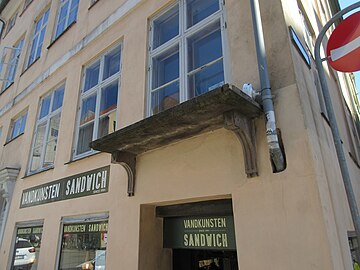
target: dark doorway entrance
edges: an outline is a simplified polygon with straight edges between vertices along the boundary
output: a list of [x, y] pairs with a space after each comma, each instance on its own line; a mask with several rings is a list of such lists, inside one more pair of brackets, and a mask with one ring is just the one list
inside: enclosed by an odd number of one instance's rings
[[238, 270], [237, 256], [236, 251], [207, 250], [176, 249], [173, 249], [173, 270]]

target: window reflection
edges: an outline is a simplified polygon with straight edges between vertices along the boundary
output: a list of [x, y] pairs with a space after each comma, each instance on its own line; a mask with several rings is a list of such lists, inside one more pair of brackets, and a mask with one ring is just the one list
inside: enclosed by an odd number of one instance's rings
[[36, 270], [38, 265], [38, 261], [41, 245], [42, 232], [43, 228], [42, 226], [38, 226], [34, 227], [26, 227], [18, 228], [15, 243], [15, 247], [14, 251], [12, 264], [10, 270]]
[[105, 270], [106, 265], [105, 256], [106, 258], [107, 233], [108, 221], [102, 221], [100, 222], [78, 223], [64, 225], [62, 239], [60, 261], [59, 270], [75, 270], [88, 269]]

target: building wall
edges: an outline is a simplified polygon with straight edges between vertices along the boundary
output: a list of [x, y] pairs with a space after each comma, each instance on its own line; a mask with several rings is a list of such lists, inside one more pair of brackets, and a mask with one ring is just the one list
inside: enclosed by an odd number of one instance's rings
[[[321, 110], [313, 75], [314, 63], [309, 69], [290, 40], [288, 26], [292, 25], [300, 36], [301, 26], [296, 1], [261, 1], [261, 7], [270, 76], [278, 125], [282, 132], [286, 152], [287, 168], [283, 173], [272, 174], [265, 134], [265, 120], [263, 116], [256, 120], [256, 137], [259, 177], [247, 178], [244, 169], [244, 158], [240, 142], [232, 132], [224, 129], [216, 130], [142, 154], [137, 158], [135, 196], [127, 198], [127, 174], [120, 165], [112, 164], [110, 168], [110, 185], [107, 193], [19, 209], [23, 190], [110, 164], [110, 155], [101, 153], [75, 161], [71, 160], [83, 67], [117, 42], [122, 43], [122, 63], [120, 95], [117, 114], [119, 129], [145, 118], [146, 104], [149, 19], [172, 3], [168, 1], [101, 1], [89, 9], [89, 1], [80, 1], [78, 21], [55, 42], [51, 44], [57, 12], [57, 1], [34, 0], [17, 21], [14, 27], [1, 41], [1, 45], [13, 44], [25, 32], [25, 49], [30, 42], [33, 20], [47, 5], [51, 8], [41, 56], [27, 71], [23, 70], [26, 54], [22, 52], [14, 84], [0, 96], [0, 124], [3, 128], [0, 167], [21, 167], [15, 188], [0, 254], [0, 269], [6, 269], [11, 257], [16, 223], [25, 221], [44, 220], [44, 228], [38, 269], [56, 269], [62, 217], [109, 212], [109, 225], [106, 267], [110, 269], [124, 268], [131, 269], [171, 269], [171, 250], [162, 248], [162, 220], [154, 216], [154, 206], [227, 198], [231, 198], [233, 203], [238, 262], [241, 269], [350, 269], [351, 263], [346, 232], [353, 229], [334, 150], [331, 134], [325, 119], [320, 114]], [[227, 0], [225, 5], [227, 22], [229, 65], [231, 69], [231, 83], [241, 88], [242, 84], [250, 82], [256, 89], [260, 88], [249, 1]], [[40, 97], [62, 83], [66, 83], [54, 169], [26, 176]], [[28, 107], [28, 115], [25, 134], [5, 144], [10, 120]], [[346, 129], [341, 99], [334, 74], [329, 79], [336, 110], [341, 117], [341, 131]], [[11, 1], [2, 12], [2, 16], [13, 13], [21, 1]], [[353, 180], [358, 178], [359, 170], [349, 157], [348, 162]], [[316, 12], [316, 6], [309, 1], [302, 1]], [[311, 14], [310, 19], [315, 25], [320, 19]], [[344, 134], [344, 145], [348, 146], [348, 139]], [[353, 182], [358, 195], [359, 185]]]

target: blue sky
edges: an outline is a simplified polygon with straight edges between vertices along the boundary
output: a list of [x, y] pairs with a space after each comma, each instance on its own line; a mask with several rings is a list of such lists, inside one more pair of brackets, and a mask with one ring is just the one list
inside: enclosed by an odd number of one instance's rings
[[[339, 0], [340, 6], [342, 9], [348, 7], [348, 6], [353, 4], [359, 1], [355, 0]], [[357, 87], [358, 96], [360, 96], [360, 71], [356, 72], [354, 72], [355, 78], [356, 87]], [[350, 11], [349, 13], [345, 15], [345, 17], [351, 14]], [[359, 11], [359, 9], [358, 9], [357, 9], [352, 12]]]

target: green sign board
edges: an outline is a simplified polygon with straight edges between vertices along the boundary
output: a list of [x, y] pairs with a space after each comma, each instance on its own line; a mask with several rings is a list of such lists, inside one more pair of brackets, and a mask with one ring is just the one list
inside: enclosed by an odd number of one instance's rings
[[233, 216], [214, 216], [210, 217], [188, 217], [164, 218], [164, 248], [193, 249], [228, 250], [236, 250]]
[[75, 198], [97, 194], [108, 192], [110, 166], [106, 166], [101, 168], [51, 182], [24, 190], [22, 193], [20, 208], [23, 208], [53, 202]]

